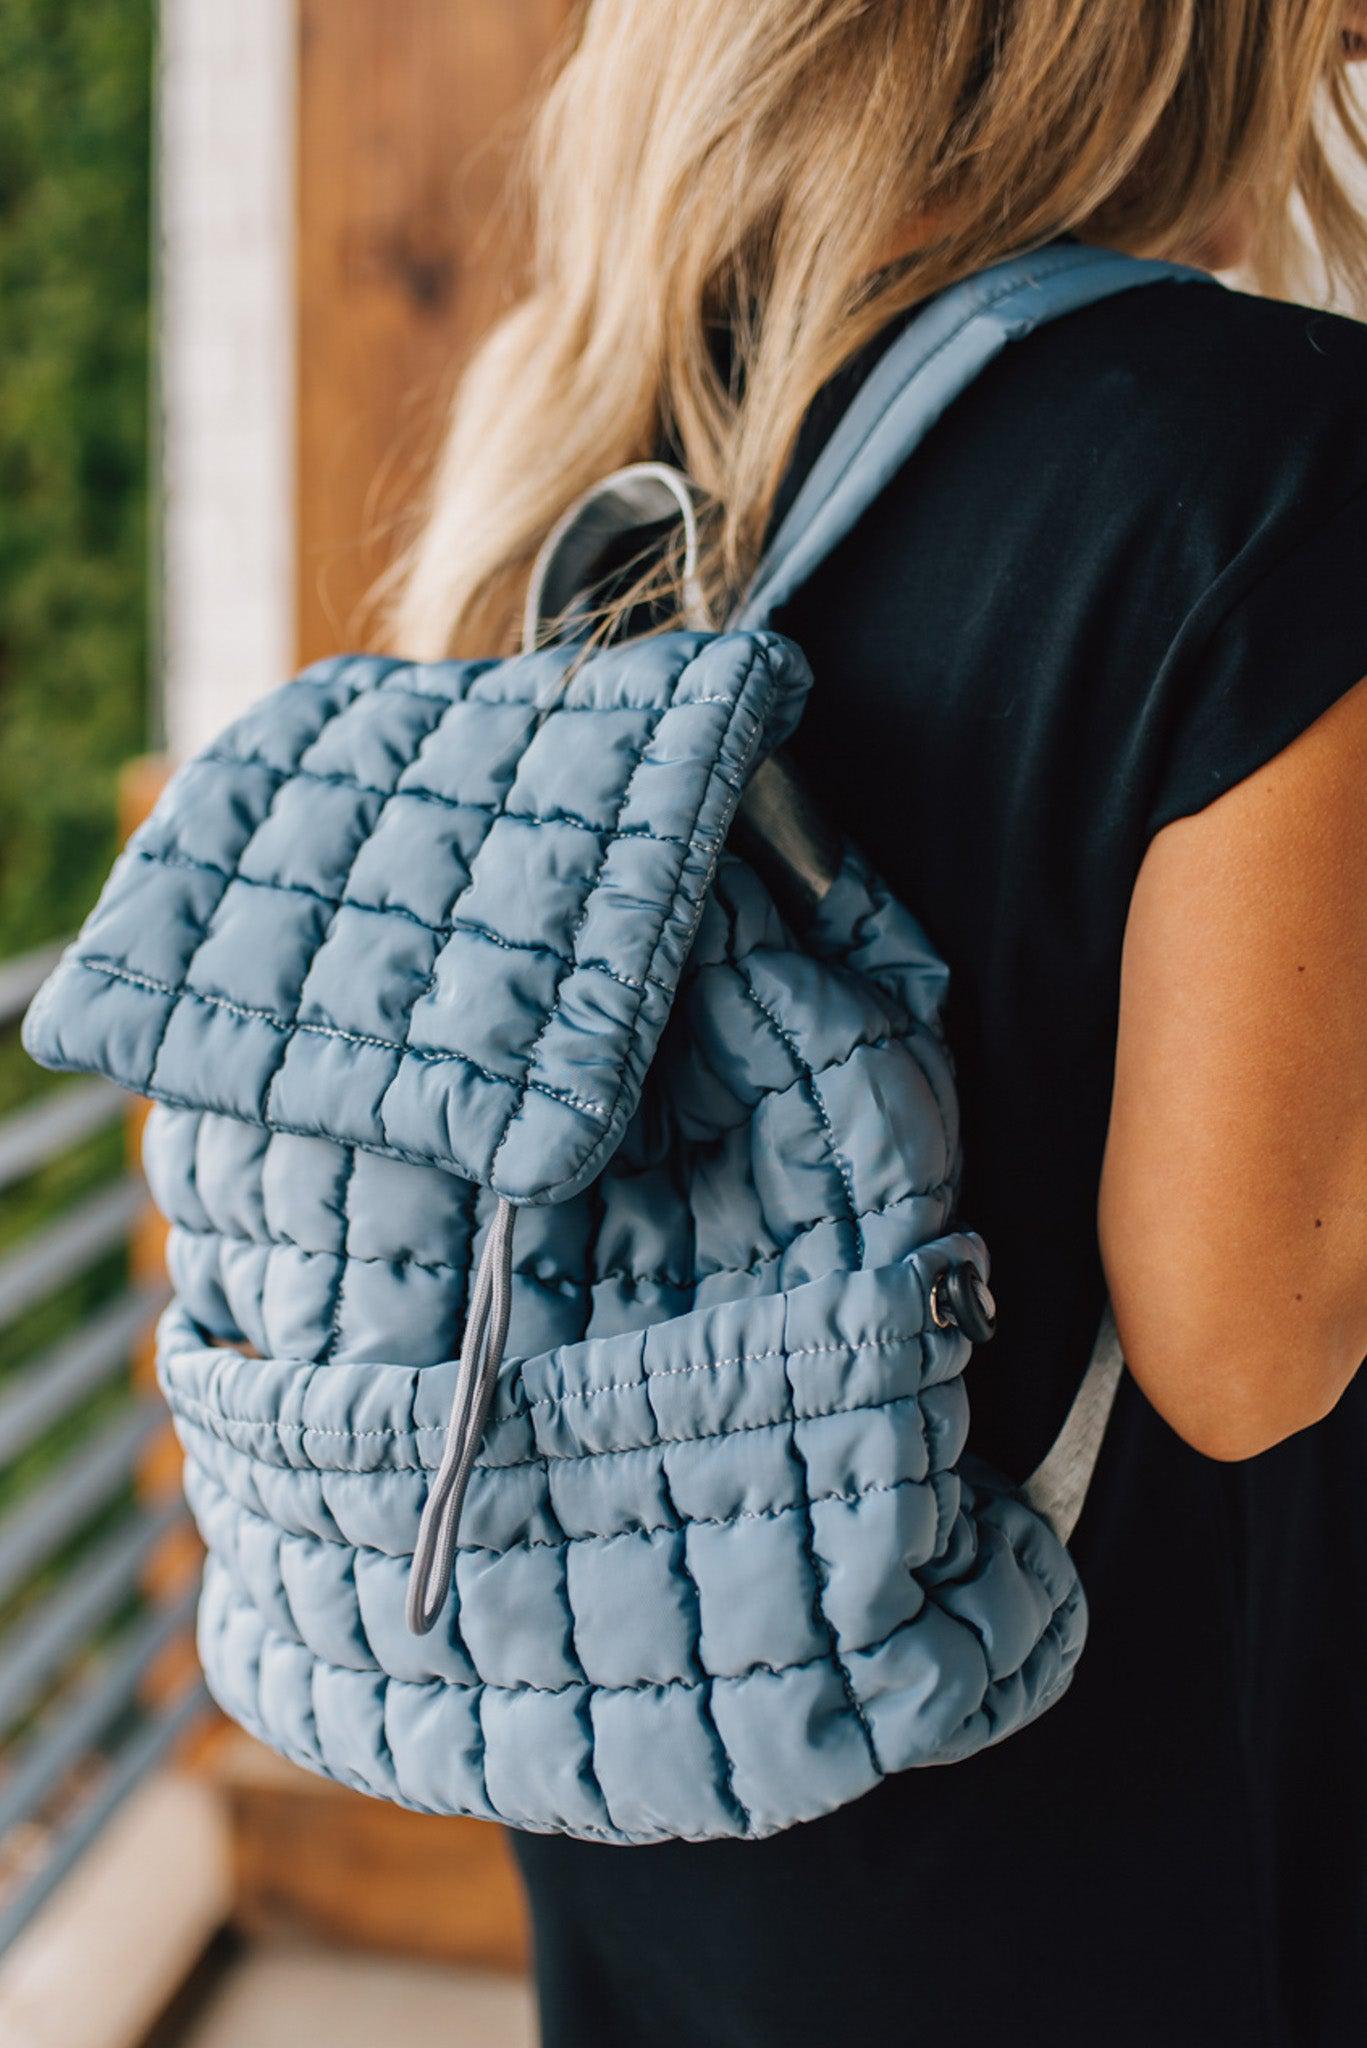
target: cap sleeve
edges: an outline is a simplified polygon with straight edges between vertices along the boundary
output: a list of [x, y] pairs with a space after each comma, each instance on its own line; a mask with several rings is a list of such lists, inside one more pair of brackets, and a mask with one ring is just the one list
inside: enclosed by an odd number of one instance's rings
[[1161, 742], [1155, 751], [1147, 834], [1198, 811], [1274, 757], [1367, 674], [1367, 483], [1273, 557], [1241, 561], [1210, 590], [1179, 636], [1160, 697]]

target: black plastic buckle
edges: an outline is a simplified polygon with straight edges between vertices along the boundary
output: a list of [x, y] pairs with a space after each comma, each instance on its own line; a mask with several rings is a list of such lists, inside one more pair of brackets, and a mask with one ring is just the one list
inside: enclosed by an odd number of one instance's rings
[[965, 1261], [944, 1269], [937, 1277], [930, 1290], [930, 1310], [933, 1321], [940, 1328], [957, 1327], [976, 1344], [987, 1343], [995, 1333], [997, 1322], [996, 1303], [991, 1291], [972, 1262]]

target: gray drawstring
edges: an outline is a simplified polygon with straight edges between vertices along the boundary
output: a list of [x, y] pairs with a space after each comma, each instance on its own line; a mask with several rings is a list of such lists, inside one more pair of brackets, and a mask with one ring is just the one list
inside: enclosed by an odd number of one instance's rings
[[485, 1426], [507, 1338], [511, 1297], [512, 1239], [516, 1209], [503, 1197], [489, 1228], [474, 1279], [443, 1452], [424, 1506], [410, 1571], [406, 1611], [409, 1631], [420, 1636], [432, 1630], [450, 1590], [461, 1510]]

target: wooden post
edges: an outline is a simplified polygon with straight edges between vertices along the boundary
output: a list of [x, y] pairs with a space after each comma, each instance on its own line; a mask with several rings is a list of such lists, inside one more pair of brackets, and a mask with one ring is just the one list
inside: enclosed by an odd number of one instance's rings
[[394, 553], [397, 525], [419, 497], [461, 362], [505, 298], [520, 253], [511, 246], [497, 206], [531, 87], [570, 18], [569, 0], [299, 0], [297, 195], [297, 327], [298, 649], [301, 662], [377, 639], [366, 596]]

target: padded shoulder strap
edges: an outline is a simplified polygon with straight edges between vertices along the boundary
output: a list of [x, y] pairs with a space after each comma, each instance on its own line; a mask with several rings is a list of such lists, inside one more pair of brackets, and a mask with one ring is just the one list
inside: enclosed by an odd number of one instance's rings
[[929, 303], [892, 344], [861, 387], [819, 457], [773, 539], [749, 591], [729, 624], [750, 629], [766, 623], [849, 531], [963, 389], [1008, 344], [1067, 312], [1138, 286], [1164, 280], [1208, 279], [1206, 272], [1079, 244], [1067, 244], [1012, 258], [957, 283]]
[[[778, 530], [731, 624], [749, 629], [761, 626], [797, 590], [856, 523], [956, 398], [1007, 344], [1086, 304], [1160, 280], [1206, 279], [1202, 271], [1072, 244], [1005, 261], [950, 288], [918, 313], [865, 380], [821, 453]], [[1086, 1498], [1124, 1366], [1112, 1308], [1107, 1304], [1086, 1372], [1057, 1440], [1022, 1492], [1065, 1542], [1071, 1537]]]

